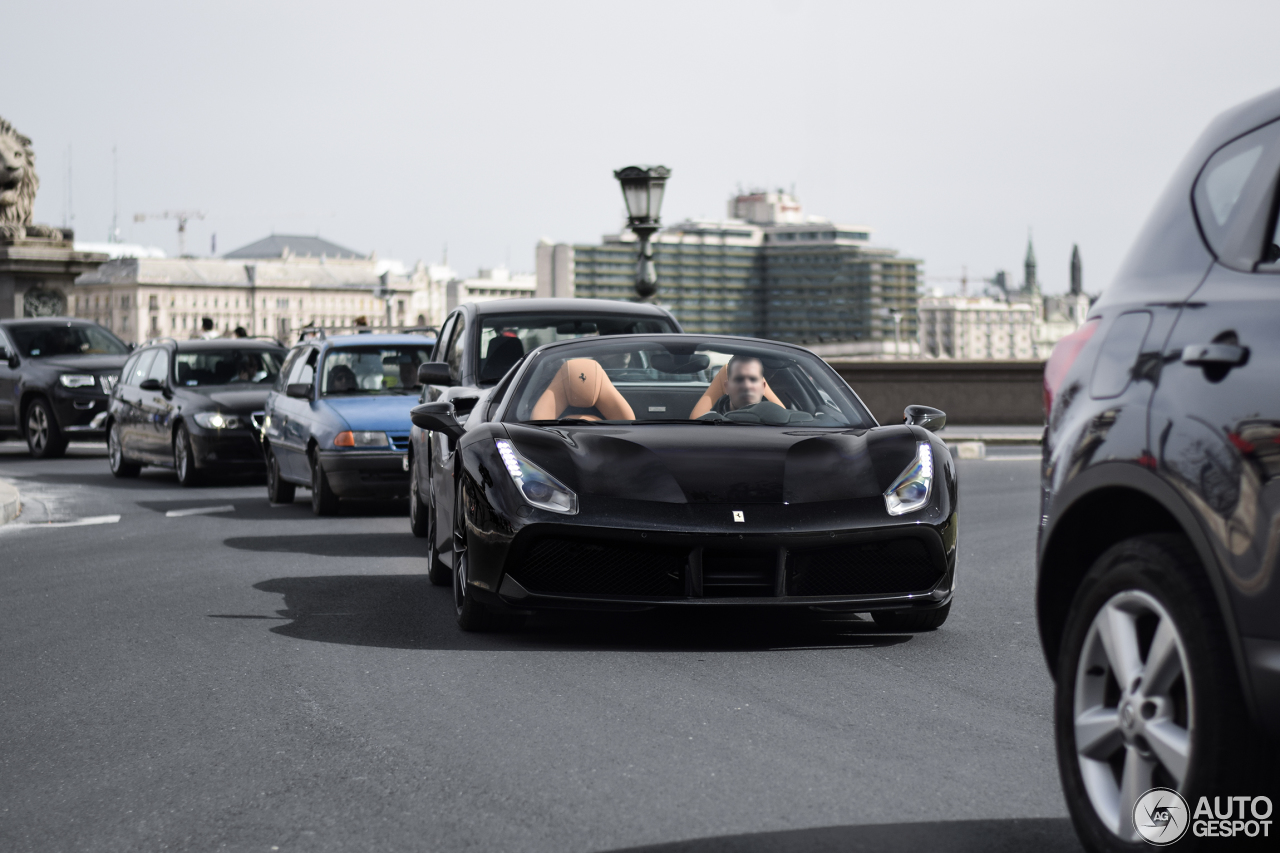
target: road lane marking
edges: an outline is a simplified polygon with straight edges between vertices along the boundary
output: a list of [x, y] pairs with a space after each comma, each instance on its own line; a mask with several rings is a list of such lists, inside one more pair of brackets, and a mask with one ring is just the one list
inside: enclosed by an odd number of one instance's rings
[[229, 512], [233, 512], [235, 509], [234, 505], [222, 505], [211, 507], [202, 507], [182, 509], [170, 510], [165, 513], [166, 517], [170, 518], [183, 517], [197, 515]]
[[0, 529], [34, 529], [75, 527], [119, 523], [121, 515], [108, 515], [52, 522], [18, 522], [9, 524]]

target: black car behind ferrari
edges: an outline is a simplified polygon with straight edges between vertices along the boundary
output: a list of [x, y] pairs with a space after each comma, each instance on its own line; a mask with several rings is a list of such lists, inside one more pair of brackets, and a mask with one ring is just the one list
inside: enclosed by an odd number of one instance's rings
[[415, 408], [414, 424], [447, 436], [449, 456], [433, 475], [428, 502], [432, 572], [452, 571], [458, 617], [463, 629], [476, 629], [535, 608], [641, 609], [656, 606], [791, 605], [873, 612], [878, 622], [906, 628], [936, 628], [946, 619], [954, 589], [957, 525], [957, 480], [950, 454], [932, 432], [946, 421], [938, 410], [912, 406], [905, 425], [879, 426], [859, 399], [827, 364], [803, 348], [752, 339], [687, 335], [636, 335], [569, 340], [538, 347], [478, 402], [462, 427], [447, 400]]
[[112, 396], [108, 424], [108, 460], [116, 477], [136, 477], [144, 464], [173, 468], [183, 486], [197, 485], [205, 472], [225, 474], [265, 472], [257, 424], [286, 351], [273, 341], [246, 339], [183, 341], [161, 339], [139, 349], [129, 359]]
[[[1207, 129], [1177, 172], [1114, 282], [1104, 292], [1081, 329], [1058, 344], [1045, 370], [1045, 392], [1049, 418], [1045, 444], [1039, 554], [1038, 621], [1047, 663], [1057, 682], [1056, 735], [1062, 786], [1079, 836], [1090, 850], [1144, 850], [1137, 807], [1144, 793], [1156, 787], [1179, 792], [1198, 813], [1200, 798], [1256, 797], [1273, 785], [1280, 734], [1280, 376], [1280, 89], [1225, 113]], [[1216, 839], [1203, 849], [1226, 849], [1233, 842]], [[1179, 846], [1201, 844], [1194, 829]], [[1257, 837], [1256, 850], [1276, 843]]]
[[48, 318], [0, 320], [0, 438], [7, 432], [17, 432], [26, 438], [31, 456], [38, 458], [54, 458], [63, 455], [69, 440], [101, 440], [105, 434], [108, 399], [129, 351], [127, 345], [96, 323], [68, 318]]

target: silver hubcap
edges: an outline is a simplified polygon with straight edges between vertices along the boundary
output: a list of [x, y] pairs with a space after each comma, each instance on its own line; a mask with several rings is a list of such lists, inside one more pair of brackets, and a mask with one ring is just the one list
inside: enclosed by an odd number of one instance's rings
[[1081, 773], [1090, 801], [1100, 820], [1116, 835], [1128, 841], [1140, 840], [1131, 818], [1135, 803], [1144, 792], [1158, 786], [1182, 789], [1191, 757], [1191, 735], [1194, 718], [1189, 666], [1184, 642], [1168, 613], [1156, 599], [1143, 591], [1128, 590], [1111, 597], [1095, 616], [1084, 641], [1075, 677], [1074, 736]]
[[36, 404], [30, 410], [27, 428], [29, 439], [33, 448], [37, 450], [43, 449], [47, 442], [49, 428], [47, 416], [42, 406]]

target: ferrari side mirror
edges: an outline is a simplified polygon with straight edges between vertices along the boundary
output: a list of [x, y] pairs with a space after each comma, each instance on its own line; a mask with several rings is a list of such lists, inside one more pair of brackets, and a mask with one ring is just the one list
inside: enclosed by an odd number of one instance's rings
[[921, 405], [908, 405], [904, 411], [904, 424], [920, 426], [932, 432], [936, 432], [946, 426], [946, 416], [944, 412], [935, 408]]
[[438, 401], [417, 406], [411, 410], [410, 415], [412, 423], [421, 429], [440, 432], [454, 439], [461, 437], [464, 432], [464, 428], [457, 420], [452, 402], [446, 401]]

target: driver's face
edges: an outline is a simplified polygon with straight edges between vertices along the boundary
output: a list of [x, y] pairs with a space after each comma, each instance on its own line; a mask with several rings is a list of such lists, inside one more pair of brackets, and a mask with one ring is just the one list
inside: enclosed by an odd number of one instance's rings
[[760, 363], [756, 361], [745, 361], [734, 364], [733, 370], [727, 381], [727, 389], [730, 399], [731, 409], [737, 409], [760, 402], [763, 396], [764, 381]]

